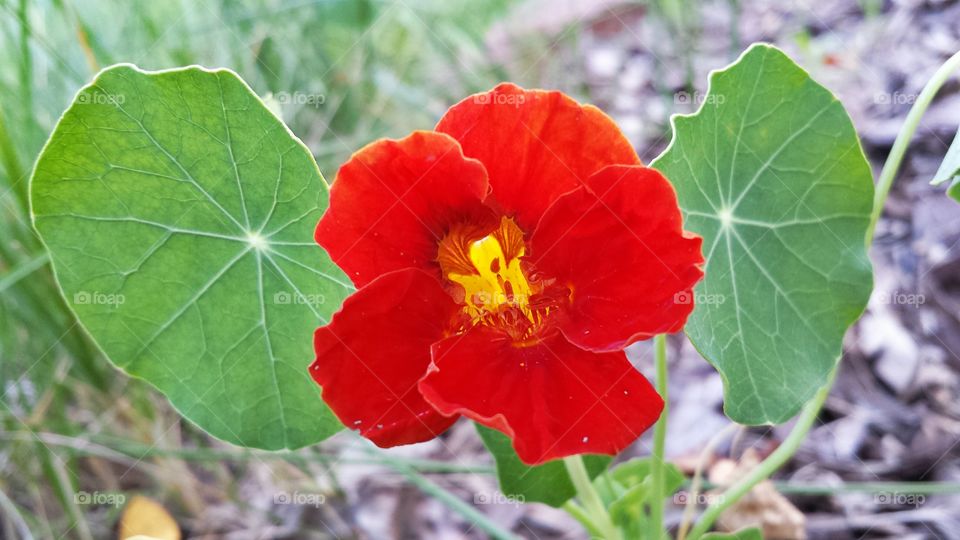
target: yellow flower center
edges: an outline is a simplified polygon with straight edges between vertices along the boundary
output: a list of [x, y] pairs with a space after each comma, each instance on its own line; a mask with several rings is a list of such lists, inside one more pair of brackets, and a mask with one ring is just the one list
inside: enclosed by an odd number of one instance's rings
[[463, 288], [463, 311], [473, 325], [482, 324], [499, 327], [519, 341], [528, 339], [540, 329], [545, 318], [556, 305], [544, 291], [553, 282], [530, 279], [521, 260], [526, 250], [522, 231], [511, 218], [503, 217], [498, 227], [489, 233], [464, 226], [450, 231], [440, 244], [438, 258], [444, 277]]
[[474, 272], [464, 274], [455, 272], [447, 273], [447, 278], [463, 287], [465, 294], [466, 311], [470, 314], [475, 323], [489, 313], [501, 311], [505, 308], [516, 308], [527, 318], [533, 320], [530, 307], [531, 287], [521, 268], [521, 258], [526, 250], [522, 245], [517, 252], [506, 255], [498, 237], [499, 230], [469, 244], [468, 253]]

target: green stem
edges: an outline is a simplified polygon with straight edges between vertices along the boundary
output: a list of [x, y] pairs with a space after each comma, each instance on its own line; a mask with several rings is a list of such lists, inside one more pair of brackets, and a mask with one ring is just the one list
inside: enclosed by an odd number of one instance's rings
[[[389, 462], [383, 457], [353, 458], [318, 453], [253, 451], [245, 449], [231, 450], [220, 450], [208, 448], [163, 448], [112, 437], [78, 438], [56, 433], [17, 431], [0, 432], [0, 441], [28, 441], [38, 439], [47, 446], [60, 448], [74, 456], [93, 456], [116, 460], [128, 458], [134, 461], [157, 457], [166, 457], [198, 462], [211, 461], [284, 461], [301, 466], [312, 463], [336, 463], [346, 465], [385, 465]], [[389, 463], [401, 463], [420, 473], [431, 474], [494, 474], [494, 468], [482, 464], [464, 465], [435, 460], [391, 457]]]
[[881, 214], [887, 197], [901, 164], [903, 158], [923, 116], [938, 91], [954, 72], [960, 70], [960, 51], [951, 57], [937, 70], [918, 96], [897, 136], [879, 177], [876, 189], [873, 210], [867, 234], [868, 243], [872, 242], [876, 226]]
[[833, 369], [827, 384], [820, 389], [813, 399], [804, 408], [794, 427], [788, 436], [779, 447], [758, 465], [719, 496], [716, 501], [707, 508], [688, 537], [689, 540], [697, 540], [707, 532], [718, 517], [729, 507], [751, 490], [756, 485], [767, 478], [791, 458], [798, 449], [818, 417], [821, 409], [831, 389], [837, 370]]
[[606, 509], [587, 472], [582, 456], [577, 455], [564, 458], [564, 463], [584, 509], [591, 520], [601, 532], [601, 537], [605, 540], [619, 540], [621, 536], [619, 531], [614, 525]]
[[651, 519], [650, 532], [660, 538], [664, 538], [663, 526], [664, 500], [667, 494], [664, 493], [665, 483], [664, 457], [669, 408], [666, 336], [662, 334], [654, 337], [656, 376], [656, 388], [665, 403], [660, 416], [654, 428], [654, 447], [651, 457], [651, 476], [653, 484], [651, 503]]
[[45, 252], [23, 263], [4, 275], [0, 277], [0, 293], [11, 287], [23, 278], [42, 267], [49, 262], [49, 256]]

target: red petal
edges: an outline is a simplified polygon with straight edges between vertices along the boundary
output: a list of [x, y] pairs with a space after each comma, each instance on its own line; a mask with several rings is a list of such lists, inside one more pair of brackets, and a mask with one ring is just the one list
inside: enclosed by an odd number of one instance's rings
[[444, 339], [433, 346], [434, 365], [419, 385], [422, 395], [440, 411], [447, 414], [462, 414], [480, 423], [501, 431], [511, 437], [518, 456], [527, 464], [537, 464], [550, 460], [581, 453], [618, 454], [656, 421], [663, 407], [663, 401], [645, 378], [631, 366], [623, 352], [597, 353], [586, 351], [571, 344], [558, 333], [534, 346], [516, 347], [508, 336], [488, 327], [476, 326], [465, 334]]
[[464, 157], [458, 143], [447, 135], [431, 132], [416, 132], [401, 140], [379, 140], [358, 151], [339, 170], [331, 191], [329, 208], [317, 225], [315, 240], [329, 252], [334, 262], [344, 270], [359, 288], [385, 272], [411, 267], [420, 268], [440, 275], [436, 260], [439, 241], [454, 222], [489, 220], [490, 211], [482, 202], [489, 190], [486, 174], [481, 163]]
[[610, 164], [639, 164], [640, 160], [629, 142], [610, 118], [592, 105], [581, 105], [561, 92], [523, 89], [505, 82], [487, 93], [471, 96], [449, 109], [436, 127], [437, 131], [448, 133], [459, 141], [468, 157], [479, 159], [487, 169], [494, 198], [508, 215], [515, 216], [522, 229], [531, 231], [552, 202], [562, 194], [576, 188], [595, 172]]
[[337, 416], [348, 428], [355, 429], [381, 447], [386, 447], [429, 440], [446, 430], [457, 418], [442, 415], [423, 399], [417, 390], [417, 383], [429, 366], [431, 344], [444, 337], [447, 324], [459, 308], [434, 278], [420, 270], [409, 269], [385, 274], [346, 299], [340, 311], [335, 314], [330, 324], [317, 330], [315, 334], [316, 359], [310, 369], [313, 378], [323, 389], [323, 398]]
[[604, 169], [588, 181], [588, 185], [558, 199], [546, 213], [532, 237], [530, 261], [536, 269], [572, 287], [572, 301], [560, 328], [569, 340], [584, 348], [601, 351], [619, 350], [637, 340], [681, 330], [694, 306], [692, 289], [702, 276], [701, 237], [683, 231], [681, 215], [672, 185], [656, 170], [638, 166], [613, 166]]

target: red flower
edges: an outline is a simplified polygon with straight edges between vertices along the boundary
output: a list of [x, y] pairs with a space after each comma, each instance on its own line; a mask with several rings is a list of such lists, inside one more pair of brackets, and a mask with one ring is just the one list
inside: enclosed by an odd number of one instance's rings
[[509, 435], [520, 458], [529, 465], [580, 453], [617, 454], [657, 420], [664, 404], [647, 380], [630, 365], [622, 349], [635, 341], [681, 329], [693, 307], [691, 290], [702, 275], [701, 238], [684, 232], [674, 190], [661, 174], [644, 166], [612, 120], [595, 107], [579, 104], [560, 92], [530, 91], [507, 84], [469, 98], [450, 109], [433, 132], [416, 132], [401, 140], [379, 140], [360, 150], [340, 169], [331, 191], [330, 207], [316, 229], [316, 239], [359, 287], [329, 324], [316, 330], [313, 376], [323, 389], [323, 397], [342, 422], [383, 447], [428, 440], [445, 431], [461, 414]]

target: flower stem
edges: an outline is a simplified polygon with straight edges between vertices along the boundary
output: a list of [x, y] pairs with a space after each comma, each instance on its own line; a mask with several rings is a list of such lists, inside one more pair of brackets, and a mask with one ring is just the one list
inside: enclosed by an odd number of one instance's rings
[[717, 502], [709, 506], [689, 535], [687, 540], [697, 540], [707, 532], [720, 514], [747, 493], [756, 485], [765, 480], [795, 454], [819, 415], [821, 409], [831, 389], [837, 372], [836, 367], [831, 373], [827, 383], [818, 392], [812, 401], [808, 402], [790, 433], [780, 446], [757, 466], [717, 497]]
[[602, 534], [603, 540], [621, 540], [620, 532], [613, 523], [598, 493], [594, 487], [585, 466], [582, 456], [574, 455], [563, 459], [567, 471], [577, 492], [578, 497], [589, 519]]
[[665, 537], [663, 527], [665, 490], [664, 465], [665, 444], [669, 410], [666, 336], [662, 334], [654, 337], [656, 373], [656, 388], [665, 403], [661, 415], [654, 428], [654, 447], [651, 457], [651, 476], [653, 483], [652, 495], [650, 504], [651, 512], [651, 519], [650, 532], [659, 539]]
[[868, 244], [872, 242], [876, 226], [888, 195], [904, 156], [923, 116], [938, 91], [954, 72], [960, 70], [960, 52], [957, 52], [943, 64], [938, 69], [924, 87], [909, 112], [904, 123], [897, 136], [879, 177], [876, 189], [873, 210], [867, 234]]

